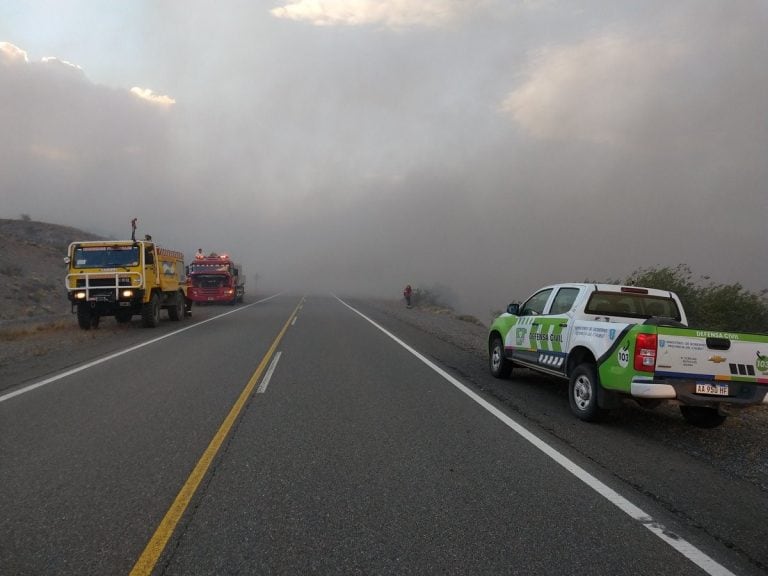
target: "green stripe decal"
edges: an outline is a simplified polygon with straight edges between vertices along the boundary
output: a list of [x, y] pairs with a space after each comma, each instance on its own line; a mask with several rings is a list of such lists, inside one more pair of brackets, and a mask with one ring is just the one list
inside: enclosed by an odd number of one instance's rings
[[538, 347], [538, 341], [535, 337], [540, 327], [532, 324], [529, 333], [529, 338], [530, 350], [536, 350]]
[[549, 340], [548, 338], [550, 326], [549, 322], [540, 322], [540, 332], [542, 339], [538, 341], [538, 348], [542, 351], [549, 351]]
[[553, 351], [558, 352], [562, 352], [562, 336], [563, 326], [562, 326], [565, 322], [557, 318], [553, 323], [554, 329], [552, 333], [553, 337], [552, 343]]

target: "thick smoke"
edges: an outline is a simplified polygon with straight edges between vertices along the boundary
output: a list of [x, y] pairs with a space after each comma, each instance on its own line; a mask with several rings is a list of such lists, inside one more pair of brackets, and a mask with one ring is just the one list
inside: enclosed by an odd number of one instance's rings
[[[27, 56], [33, 50], [50, 54], [58, 45], [0, 44], [0, 115], [5, 137], [0, 140], [0, 217], [15, 218], [22, 214], [117, 237], [128, 236], [130, 218], [138, 216], [140, 231], [190, 255], [198, 248], [229, 252], [244, 262], [250, 276], [259, 274], [259, 289], [398, 296], [404, 284], [440, 288], [457, 308], [483, 318], [547, 282], [620, 277], [641, 266], [689, 264], [696, 273], [758, 289], [765, 287], [768, 202], [768, 123], [767, 11], [760, 2], [654, 4], [606, 13], [590, 5], [578, 12], [555, 2], [446, 2], [371, 2], [284, 2], [270, 9], [244, 1], [217, 12], [207, 3], [166, 4], [131, 22], [125, 36], [143, 40], [132, 62], [110, 61], [109, 84], [101, 81], [108, 47], [89, 65], [90, 53], [47, 60]], [[122, 65], [143, 77], [120, 77]], [[0, 28], [9, 40], [15, 30]]]

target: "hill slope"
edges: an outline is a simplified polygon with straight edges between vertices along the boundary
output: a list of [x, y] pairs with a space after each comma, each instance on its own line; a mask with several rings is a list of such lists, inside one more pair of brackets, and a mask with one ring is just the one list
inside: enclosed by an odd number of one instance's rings
[[74, 228], [34, 221], [0, 219], [0, 314], [0, 322], [56, 315], [69, 313], [69, 304], [64, 286], [66, 270], [63, 260], [69, 243], [76, 240], [97, 240], [101, 237]]

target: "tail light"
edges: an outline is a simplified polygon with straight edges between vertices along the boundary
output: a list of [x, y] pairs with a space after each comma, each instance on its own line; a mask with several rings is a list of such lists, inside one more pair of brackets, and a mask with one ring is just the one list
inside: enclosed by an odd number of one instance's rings
[[641, 334], [637, 335], [635, 344], [634, 363], [635, 370], [642, 371], [653, 372], [655, 368], [657, 349], [657, 334]]

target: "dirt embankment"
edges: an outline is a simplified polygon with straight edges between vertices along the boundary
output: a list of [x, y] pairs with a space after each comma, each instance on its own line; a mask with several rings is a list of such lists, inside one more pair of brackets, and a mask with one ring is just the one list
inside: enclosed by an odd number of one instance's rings
[[70, 312], [64, 284], [66, 269], [63, 259], [69, 244], [77, 240], [96, 240], [101, 237], [72, 228], [35, 221], [0, 219], [0, 306], [0, 328], [27, 324], [44, 320], [51, 321]]

